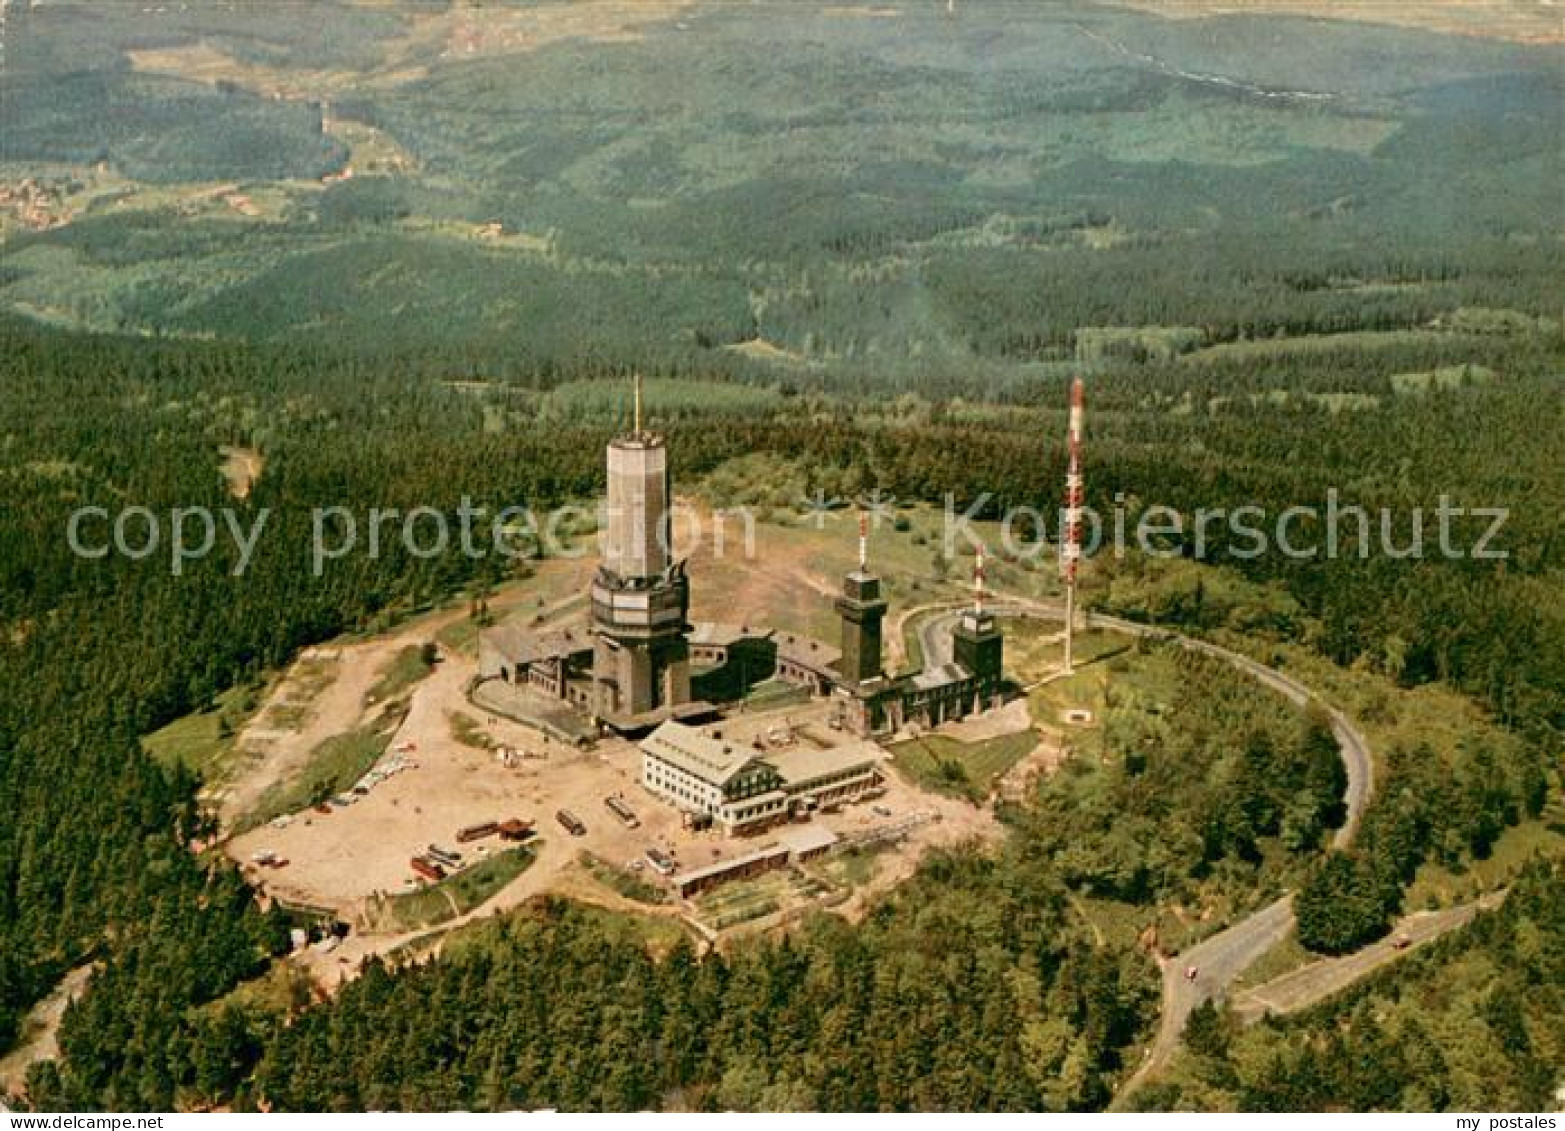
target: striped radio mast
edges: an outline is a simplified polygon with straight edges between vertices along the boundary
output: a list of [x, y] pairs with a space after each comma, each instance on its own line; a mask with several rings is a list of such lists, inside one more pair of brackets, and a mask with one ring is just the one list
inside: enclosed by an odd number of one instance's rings
[[985, 586], [985, 562], [983, 545], [980, 541], [976, 548], [976, 553], [973, 577], [974, 585], [974, 611], [977, 617], [981, 618], [984, 610]]
[[1083, 503], [1083, 478], [1081, 460], [1084, 407], [1084, 387], [1080, 376], [1072, 382], [1068, 440], [1068, 467], [1066, 479], [1064, 536], [1062, 550], [1065, 598], [1064, 674], [1073, 673], [1073, 644], [1078, 566], [1081, 555], [1081, 534]]
[[858, 518], [858, 569], [861, 574], [867, 572], [868, 526], [868, 516], [867, 511], [861, 509]]

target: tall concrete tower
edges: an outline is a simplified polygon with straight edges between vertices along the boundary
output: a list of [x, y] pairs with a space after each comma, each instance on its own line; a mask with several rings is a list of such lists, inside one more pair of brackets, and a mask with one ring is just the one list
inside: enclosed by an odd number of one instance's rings
[[861, 512], [859, 530], [859, 558], [857, 568], [845, 576], [843, 594], [835, 601], [835, 608], [841, 618], [841, 658], [838, 668], [844, 679], [856, 683], [868, 682], [881, 676], [882, 622], [888, 606], [882, 596], [880, 579], [867, 569], [867, 517]]
[[690, 701], [687, 623], [689, 588], [683, 564], [672, 559], [670, 515], [672, 496], [664, 438], [642, 428], [640, 377], [636, 377], [633, 431], [612, 441], [607, 448], [607, 505], [602, 540], [602, 562], [591, 586], [592, 618], [595, 636], [593, 666], [593, 710], [597, 716], [615, 726], [635, 726], [639, 718]]

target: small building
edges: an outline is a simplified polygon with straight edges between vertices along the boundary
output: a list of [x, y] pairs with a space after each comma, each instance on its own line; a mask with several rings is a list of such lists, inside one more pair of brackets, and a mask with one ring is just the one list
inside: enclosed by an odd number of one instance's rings
[[789, 850], [791, 863], [800, 864], [816, 859], [830, 852], [839, 842], [839, 836], [821, 824], [812, 822], [807, 824], [783, 830], [777, 839]]
[[513, 624], [503, 624], [481, 631], [479, 639], [479, 676], [481, 680], [496, 679], [518, 686], [530, 687], [548, 696], [586, 709], [590, 699], [590, 669], [593, 652], [593, 637], [585, 627], [569, 627], [537, 631]]
[[820, 858], [839, 844], [838, 835], [821, 825], [810, 823], [783, 830], [776, 841], [741, 855], [718, 861], [676, 877], [673, 886], [681, 898], [691, 898], [722, 884], [750, 878]]
[[763, 759], [774, 768], [795, 813], [834, 809], [843, 804], [883, 791], [884, 783], [879, 767], [890, 757], [878, 744], [870, 741], [857, 741], [836, 747], [822, 748], [800, 745], [766, 754]]
[[771, 844], [736, 857], [728, 858], [678, 876], [672, 882], [680, 898], [690, 899], [721, 884], [749, 878], [785, 868], [790, 860], [790, 851], [785, 845]]
[[814, 695], [827, 695], [837, 678], [837, 667], [841, 659], [841, 651], [817, 640], [788, 632], [778, 632], [775, 636], [776, 647], [776, 677], [786, 682], [806, 688]]
[[842, 656], [817, 691], [831, 694], [839, 701], [839, 716], [848, 729], [863, 736], [899, 731], [908, 722], [934, 727], [999, 705], [1004, 700], [1003, 638], [992, 612], [983, 610], [981, 590], [971, 608], [962, 610], [951, 632], [952, 657], [948, 662], [934, 663], [918, 672], [893, 676], [883, 670], [881, 623], [887, 608], [879, 578], [867, 567], [862, 529], [859, 567], [844, 578], [842, 594], [834, 603], [841, 623]]
[[[718, 622], [699, 622], [694, 624], [687, 638], [690, 649], [691, 664], [707, 667], [716, 667], [728, 664], [744, 652], [746, 648], [770, 642], [775, 630]], [[763, 652], [776, 650], [763, 648]]]

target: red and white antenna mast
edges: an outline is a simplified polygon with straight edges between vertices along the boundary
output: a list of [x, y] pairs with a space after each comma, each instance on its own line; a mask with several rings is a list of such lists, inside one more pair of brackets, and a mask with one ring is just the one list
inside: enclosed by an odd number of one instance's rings
[[1069, 463], [1066, 478], [1064, 536], [1062, 548], [1065, 594], [1064, 672], [1068, 675], [1073, 671], [1073, 641], [1075, 622], [1075, 604], [1078, 566], [1081, 555], [1081, 533], [1083, 506], [1083, 480], [1081, 460], [1084, 411], [1084, 389], [1082, 380], [1078, 376], [1072, 382], [1068, 440]]
[[981, 618], [983, 614], [985, 591], [985, 562], [983, 545], [980, 541], [976, 548], [976, 553], [974, 571], [974, 610], [977, 617]]
[[868, 521], [868, 514], [862, 508], [859, 513], [858, 556], [858, 568], [860, 573], [867, 573]]

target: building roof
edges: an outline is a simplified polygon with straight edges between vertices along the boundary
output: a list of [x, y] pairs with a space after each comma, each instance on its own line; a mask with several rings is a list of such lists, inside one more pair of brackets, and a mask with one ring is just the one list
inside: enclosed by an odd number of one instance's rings
[[996, 619], [990, 610], [980, 611], [970, 608], [962, 611], [955, 631], [970, 635], [999, 635], [999, 630]]
[[796, 856], [802, 854], [826, 849], [836, 844], [840, 838], [833, 831], [819, 823], [812, 822], [804, 825], [797, 825], [786, 828], [780, 832], [778, 840]]
[[730, 646], [744, 639], [764, 639], [772, 636], [774, 630], [719, 622], [696, 622], [686, 639], [693, 645]]
[[684, 771], [711, 785], [721, 787], [757, 758], [750, 748], [735, 745], [727, 740], [714, 738], [691, 726], [671, 720], [663, 723], [639, 744], [643, 751]]
[[864, 740], [824, 749], [806, 745], [767, 752], [762, 758], [776, 769], [786, 786], [800, 786], [832, 774], [862, 769], [888, 759], [888, 753], [875, 742]]
[[484, 638], [512, 664], [530, 664], [549, 659], [569, 656], [591, 648], [592, 644], [590, 632], [583, 626], [541, 630], [515, 624], [502, 624], [484, 631]]
[[828, 669], [842, 658], [840, 650], [814, 639], [787, 632], [776, 632], [774, 638], [777, 642], [779, 658], [813, 669], [818, 669], [829, 675], [836, 675]]
[[682, 886], [713, 876], [718, 876], [753, 863], [765, 860], [774, 859], [787, 854], [789, 850], [781, 844], [771, 843], [742, 855], [720, 860], [700, 868], [679, 874], [676, 878], [677, 883]]
[[923, 670], [912, 677], [912, 684], [916, 690], [931, 690], [963, 681], [971, 678], [971, 674], [962, 665], [952, 662]]

